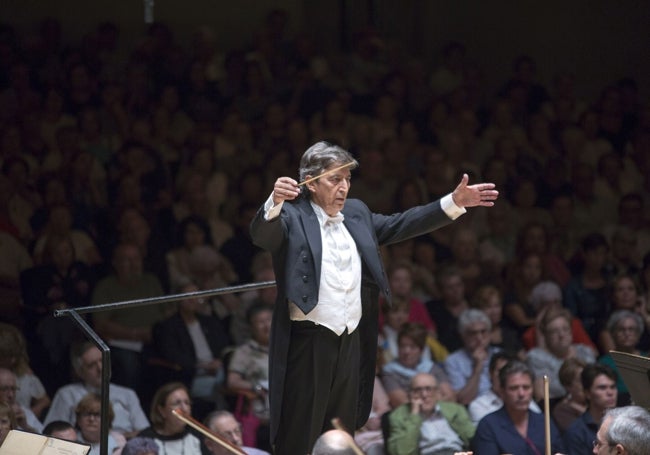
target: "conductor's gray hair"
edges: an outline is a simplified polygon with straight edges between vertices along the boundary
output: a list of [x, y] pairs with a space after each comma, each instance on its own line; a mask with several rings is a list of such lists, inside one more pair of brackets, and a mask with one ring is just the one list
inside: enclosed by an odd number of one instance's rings
[[314, 177], [321, 174], [328, 168], [334, 165], [343, 165], [352, 161], [355, 164], [350, 165], [350, 169], [358, 168], [358, 161], [348, 152], [342, 148], [324, 141], [322, 141], [313, 145], [305, 151], [300, 161], [299, 178], [301, 182], [307, 179], [307, 175]]
[[650, 447], [650, 413], [639, 406], [626, 406], [624, 407], [614, 408], [607, 411], [603, 420], [610, 418], [610, 422], [604, 436], [605, 440], [612, 446], [620, 443], [626, 450], [628, 455], [643, 455], [648, 453], [648, 447]]

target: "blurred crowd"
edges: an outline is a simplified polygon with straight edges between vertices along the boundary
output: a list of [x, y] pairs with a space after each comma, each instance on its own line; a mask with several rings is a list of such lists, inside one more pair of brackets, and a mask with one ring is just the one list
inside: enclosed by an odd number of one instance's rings
[[[327, 55], [305, 33], [290, 34], [287, 12], [273, 9], [244, 48], [222, 50], [211, 28], [198, 28], [187, 45], [178, 42], [169, 26], [154, 22], [137, 42], [120, 46], [120, 25], [104, 21], [75, 43], [67, 43], [56, 19], [44, 19], [34, 33], [20, 34], [9, 22], [0, 25], [0, 390], [19, 427], [39, 432], [50, 422], [68, 422], [85, 442], [98, 437], [85, 427], [97, 412], [101, 359], [70, 319], [52, 317], [55, 310], [274, 280], [269, 256], [250, 243], [248, 224], [280, 175], [295, 177], [300, 156], [314, 142], [325, 139], [352, 152], [361, 164], [353, 176], [350, 197], [360, 198], [375, 212], [392, 213], [438, 198], [452, 190], [462, 173], [496, 184], [501, 196], [492, 209], [475, 209], [451, 226], [383, 250], [395, 302], [391, 308], [382, 305], [376, 409], [356, 440], [369, 454], [389, 450], [381, 417], [409, 402], [414, 375], [432, 373], [442, 400], [468, 408], [486, 393], [496, 393], [491, 360], [498, 351], [524, 362], [535, 374], [532, 402], [542, 400], [541, 374], [550, 375], [555, 421], [563, 431], [589, 407], [575, 375], [596, 361], [617, 371], [609, 350], [647, 355], [650, 345], [650, 103], [640, 97], [635, 79], [613, 80], [595, 99], [580, 99], [577, 88], [589, 74], [558, 73], [552, 81], [538, 81], [534, 56], [513, 56], [512, 75], [496, 89], [484, 86], [482, 72], [461, 42], [445, 42], [435, 63], [403, 52], [371, 28], [357, 32], [352, 50]], [[86, 320], [111, 347], [114, 454], [135, 434], [151, 437], [169, 454], [206, 444], [168, 436], [188, 432], [165, 410], [169, 396], [207, 423], [237, 417], [235, 443], [270, 450], [264, 433], [268, 417], [268, 336], [276, 291], [269, 289], [91, 314]], [[618, 405], [631, 402], [625, 383], [616, 377]]]

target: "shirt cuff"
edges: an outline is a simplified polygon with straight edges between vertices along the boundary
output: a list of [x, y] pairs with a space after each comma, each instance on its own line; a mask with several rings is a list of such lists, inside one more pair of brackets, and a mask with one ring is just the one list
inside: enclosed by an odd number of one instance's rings
[[269, 221], [279, 216], [281, 209], [283, 205], [284, 201], [282, 201], [276, 205], [274, 205], [272, 197], [273, 193], [271, 194], [264, 204], [264, 219]]
[[440, 200], [441, 208], [450, 219], [455, 220], [466, 212], [466, 208], [457, 206], [453, 200], [451, 192]]

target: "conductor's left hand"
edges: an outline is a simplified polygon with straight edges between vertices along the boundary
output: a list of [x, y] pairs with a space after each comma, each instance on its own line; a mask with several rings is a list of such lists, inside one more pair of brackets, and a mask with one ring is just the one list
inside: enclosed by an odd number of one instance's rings
[[493, 188], [496, 186], [492, 183], [483, 183], [468, 185], [469, 178], [467, 174], [463, 174], [461, 181], [452, 194], [452, 198], [455, 204], [460, 207], [470, 207], [481, 206], [490, 207], [494, 205], [494, 202], [498, 197], [499, 192]]

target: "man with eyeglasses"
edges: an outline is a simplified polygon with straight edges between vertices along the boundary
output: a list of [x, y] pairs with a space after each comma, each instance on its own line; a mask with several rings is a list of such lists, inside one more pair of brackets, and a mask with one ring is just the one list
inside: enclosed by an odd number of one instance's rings
[[650, 412], [638, 406], [627, 406], [611, 409], [607, 411], [593, 442], [593, 454], [598, 455], [646, 455], [650, 447]]
[[465, 408], [457, 403], [438, 401], [438, 385], [435, 377], [427, 373], [419, 373], [412, 378], [409, 394], [409, 402], [398, 407], [389, 413], [389, 435], [387, 443], [388, 453], [398, 455], [418, 453], [422, 455], [452, 455], [456, 452], [468, 449], [470, 441], [474, 435], [475, 429]]
[[482, 311], [478, 309], [467, 309], [459, 316], [458, 327], [464, 347], [453, 352], [445, 361], [445, 369], [448, 375], [452, 387], [457, 394], [457, 400], [460, 404], [468, 405], [478, 396], [490, 390], [491, 386], [489, 367], [491, 356], [501, 349], [490, 345], [491, 322], [488, 316]]
[[588, 443], [595, 438], [598, 426], [607, 410], [615, 407], [617, 402], [616, 374], [610, 367], [600, 364], [587, 364], [581, 374], [581, 380], [588, 408], [581, 416], [574, 421], [564, 434], [565, 445], [570, 455], [589, 454], [592, 448]]
[[[270, 455], [268, 452], [254, 448], [243, 446], [241, 424], [235, 418], [233, 414], [227, 411], [221, 410], [210, 413], [205, 420], [205, 426], [218, 436], [242, 450], [248, 455]], [[210, 438], [206, 438], [204, 441], [206, 447], [211, 455], [228, 455], [233, 452]]]
[[44, 426], [29, 408], [21, 405], [16, 400], [16, 395], [18, 388], [16, 375], [11, 370], [4, 368], [0, 368], [0, 402], [4, 402], [11, 407], [15, 415], [19, 429], [27, 431], [40, 433]]

